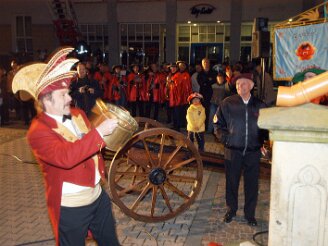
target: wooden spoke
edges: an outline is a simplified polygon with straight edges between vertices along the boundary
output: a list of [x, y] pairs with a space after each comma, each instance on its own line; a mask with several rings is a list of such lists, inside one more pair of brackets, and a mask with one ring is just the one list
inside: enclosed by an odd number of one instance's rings
[[132, 182], [132, 186], [134, 184], [137, 176], [136, 177], [137, 174], [137, 172], [139, 168], [139, 166], [135, 166], [134, 172], [136, 173], [134, 176], [133, 174]]
[[173, 165], [169, 170], [166, 171], [169, 172], [170, 172], [186, 165], [196, 160], [193, 156], [192, 158], [186, 160]]
[[163, 152], [165, 141], [165, 134], [162, 134], [160, 144], [160, 149], [158, 155], [158, 166], [161, 166], [162, 156], [163, 156]]
[[173, 212], [173, 210], [170, 204], [169, 197], [168, 199], [167, 193], [166, 193], [164, 188], [163, 185], [159, 185], [159, 188], [162, 194], [164, 200], [171, 213]]
[[163, 166], [164, 169], [168, 166], [179, 151], [182, 147], [183, 146], [178, 146], [174, 151], [169, 157], [167, 161]]
[[144, 129], [148, 129], [149, 127], [149, 123], [147, 122], [146, 121]]
[[147, 193], [150, 188], [151, 190], [151, 186], [152, 186], [150, 182], [148, 182], [146, 186], [145, 186], [143, 190], [136, 200], [132, 205], [130, 209], [133, 211], [137, 208], [141, 201]]
[[142, 141], [146, 151], [148, 157], [148, 161], [149, 160], [151, 165], [153, 166], [151, 167], [155, 167], [156, 166], [151, 156], [151, 154], [149, 150], [148, 146], [144, 139]]
[[197, 178], [186, 176], [175, 175], [169, 174], [167, 178], [170, 180], [177, 182], [189, 182], [193, 183], [193, 182], [197, 181]]
[[131, 186], [127, 187], [124, 189], [118, 192], [118, 196], [121, 197], [125, 195], [129, 192], [136, 189], [139, 186], [147, 181], [147, 179], [144, 179], [140, 181], [134, 185], [129, 185]]
[[157, 186], [153, 186], [152, 200], [151, 209], [151, 217], [154, 217], [154, 212], [156, 205], [157, 194], [158, 188]]
[[115, 173], [121, 175], [136, 176], [145, 177], [149, 175], [147, 173], [135, 172], [130, 172], [126, 171], [128, 172], [121, 171], [123, 172], [118, 171]]
[[133, 167], [131, 164], [125, 171], [121, 172], [119, 171], [115, 173], [119, 175], [121, 175], [115, 179], [115, 182], [118, 183], [119, 182], [121, 178], [123, 178], [126, 173], [132, 168], [130, 167]]
[[188, 196], [180, 190], [167, 180], [165, 183], [165, 185], [167, 185], [170, 190], [187, 200], [191, 198]]

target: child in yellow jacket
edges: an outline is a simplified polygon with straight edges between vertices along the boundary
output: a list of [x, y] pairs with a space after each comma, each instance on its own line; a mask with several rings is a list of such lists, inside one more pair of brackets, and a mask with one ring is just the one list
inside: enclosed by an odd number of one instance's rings
[[188, 137], [193, 143], [195, 138], [196, 138], [198, 145], [199, 152], [200, 151], [204, 151], [205, 139], [204, 135], [205, 133], [205, 118], [206, 120], [205, 108], [202, 106], [201, 101], [204, 97], [202, 95], [196, 92], [194, 92], [188, 97], [188, 101], [190, 105], [187, 111], [186, 120], [187, 118], [187, 125]]

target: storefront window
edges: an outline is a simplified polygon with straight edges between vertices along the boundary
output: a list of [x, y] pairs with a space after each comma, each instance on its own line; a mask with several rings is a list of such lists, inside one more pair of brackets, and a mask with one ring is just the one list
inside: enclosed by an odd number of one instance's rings
[[32, 36], [32, 20], [31, 16], [16, 16], [16, 51], [18, 52], [22, 52], [33, 53]]
[[189, 42], [190, 40], [190, 30], [189, 26], [179, 26], [178, 29], [179, 36], [178, 37], [178, 41], [181, 42]]
[[[220, 63], [229, 61], [230, 45], [230, 24], [228, 23], [207, 24], [201, 23], [192, 23], [188, 24], [177, 24], [177, 59], [181, 59], [183, 58], [188, 62], [192, 64], [200, 61], [202, 57], [206, 56], [209, 57], [212, 63]], [[249, 22], [243, 24], [242, 22], [240, 40], [240, 60], [244, 62], [250, 61], [251, 57], [251, 51], [252, 31], [253, 23]], [[274, 24], [270, 23], [268, 30], [272, 31]], [[187, 58], [186, 56], [186, 52], [190, 52]]]
[[[108, 41], [108, 33], [107, 35], [108, 25], [106, 24], [81, 24], [79, 27], [81, 32], [84, 39], [87, 43], [88, 44], [92, 54], [98, 60], [95, 62], [103, 62], [108, 60], [108, 49], [107, 45]], [[125, 41], [126, 39], [126, 34], [125, 36]]]
[[178, 49], [178, 60], [185, 61], [187, 61], [188, 63], [189, 59], [189, 46], [179, 46]]
[[194, 64], [199, 62], [205, 57], [209, 57], [212, 63], [221, 63], [223, 60], [224, 49], [225, 41], [224, 43], [225, 31], [226, 25], [222, 23], [214, 24], [202, 24], [193, 23], [191, 24], [179, 24], [177, 28], [177, 42], [178, 40], [177, 49], [177, 59], [182, 59], [190, 64]]
[[138, 23], [139, 24], [131, 23], [126, 24], [122, 23], [120, 28], [121, 44], [121, 61], [123, 65], [129, 66], [135, 63], [139, 64], [146, 65], [152, 62], [160, 63], [164, 61], [165, 47], [165, 25], [161, 24], [152, 24], [148, 23], [144, 24]]

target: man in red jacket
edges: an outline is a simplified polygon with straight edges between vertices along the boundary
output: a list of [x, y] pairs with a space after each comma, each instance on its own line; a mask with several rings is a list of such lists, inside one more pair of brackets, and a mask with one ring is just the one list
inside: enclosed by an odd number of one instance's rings
[[100, 181], [105, 178], [104, 173], [105, 169], [103, 160], [100, 151], [105, 145], [103, 136], [111, 134], [117, 126], [117, 120], [111, 119], [104, 120], [97, 128], [93, 128], [82, 110], [70, 108], [71, 100], [69, 94], [68, 85], [74, 73], [69, 69], [77, 60], [72, 58], [66, 59], [67, 54], [73, 50], [72, 48], [63, 48], [56, 52], [47, 64], [41, 63], [34, 64], [24, 67], [16, 74], [13, 84], [13, 91], [25, 90], [31, 93], [38, 102], [42, 111], [33, 121], [27, 135], [27, 139], [40, 166], [45, 180], [46, 196], [49, 215], [53, 228], [57, 245], [63, 246], [80, 245], [85, 245], [85, 238], [89, 229], [99, 245], [119, 245], [116, 234], [114, 220], [111, 209], [111, 203], [107, 194], [100, 185]]
[[140, 68], [141, 67], [137, 64], [132, 64], [131, 67], [132, 68], [132, 72], [128, 75], [127, 79], [128, 83], [128, 99], [129, 105], [131, 109], [131, 114], [133, 117], [137, 116], [137, 106], [139, 110], [139, 115], [140, 117], [144, 117], [144, 107], [143, 100], [141, 100], [145, 90], [146, 90], [146, 84], [145, 80], [144, 75], [139, 72]]
[[[164, 102], [165, 98], [165, 82], [166, 78], [163, 74], [158, 71], [158, 65], [155, 63], [151, 63], [150, 68], [147, 75], [147, 91], [148, 101], [146, 105], [146, 117], [151, 118], [155, 120], [158, 120], [159, 109], [162, 103]], [[152, 118], [151, 115], [152, 107], [154, 110], [154, 115]]]

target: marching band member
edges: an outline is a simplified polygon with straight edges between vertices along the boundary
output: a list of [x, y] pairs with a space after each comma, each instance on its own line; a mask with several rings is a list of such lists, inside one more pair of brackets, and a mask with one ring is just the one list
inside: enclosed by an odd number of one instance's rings
[[131, 109], [131, 113], [134, 118], [136, 116], [137, 106], [139, 111], [139, 116], [143, 117], [144, 115], [144, 103], [141, 99], [145, 97], [146, 85], [144, 75], [139, 72], [140, 68], [139, 64], [134, 64], [130, 67], [132, 68], [132, 72], [128, 75], [127, 79], [128, 87], [128, 101]]
[[94, 77], [94, 79], [98, 81], [99, 85], [103, 92], [103, 99], [108, 100], [110, 99], [106, 97], [109, 95], [108, 94], [108, 90], [110, 81], [112, 80], [112, 76], [110, 72], [109, 71], [108, 65], [104, 63], [101, 63], [99, 66], [99, 71], [95, 72]]
[[151, 110], [153, 107], [154, 109], [154, 115], [153, 119], [158, 120], [158, 114], [160, 105], [164, 102], [165, 98], [165, 92], [164, 94], [165, 84], [165, 78], [163, 74], [158, 71], [158, 66], [155, 62], [150, 65], [150, 69], [148, 73], [147, 88], [148, 102], [146, 105], [146, 117], [150, 118]]
[[[187, 69], [187, 65], [186, 62], [182, 61], [177, 61], [177, 65], [179, 69], [179, 73], [180, 87], [181, 87], [179, 91], [180, 104], [182, 112], [181, 114], [184, 115], [186, 115], [187, 110], [188, 106], [188, 100], [187, 100], [189, 96], [192, 92], [192, 87], [191, 78], [189, 73]], [[182, 126], [185, 126], [186, 124], [186, 120], [184, 116], [182, 119]]]
[[120, 65], [114, 65], [112, 69], [114, 73], [110, 82], [109, 85], [107, 98], [109, 98], [109, 100], [117, 105], [125, 107], [127, 106], [127, 83], [125, 74], [122, 73], [122, 66]]

